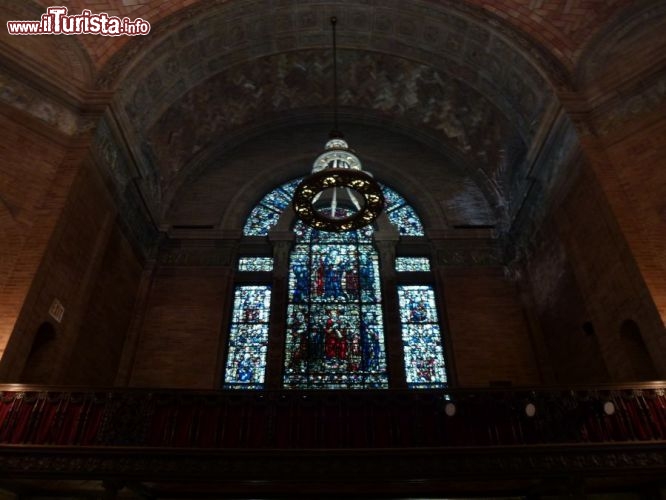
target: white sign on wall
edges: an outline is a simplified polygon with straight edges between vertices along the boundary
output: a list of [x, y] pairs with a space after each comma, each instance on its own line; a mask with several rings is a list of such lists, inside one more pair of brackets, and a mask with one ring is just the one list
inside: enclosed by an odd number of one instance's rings
[[61, 322], [64, 315], [65, 309], [61, 302], [56, 298], [55, 298], [52, 303], [49, 310], [49, 315], [59, 323]]

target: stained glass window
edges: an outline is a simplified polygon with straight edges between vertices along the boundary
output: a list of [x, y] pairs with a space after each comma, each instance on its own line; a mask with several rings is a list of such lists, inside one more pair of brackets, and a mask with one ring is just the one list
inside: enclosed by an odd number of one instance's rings
[[398, 208], [406, 203], [403, 197], [395, 191], [387, 186], [381, 185], [383, 193], [385, 198], [386, 204], [386, 209], [389, 210], [393, 209]]
[[263, 387], [265, 373], [271, 293], [270, 286], [237, 286], [235, 290], [234, 301], [225, 376], [225, 388], [256, 389]]
[[[296, 238], [289, 263], [287, 317], [283, 380], [284, 387], [302, 389], [349, 388], [388, 388], [379, 257], [373, 245], [373, 227], [369, 226], [356, 231], [341, 233], [321, 232], [297, 222], [293, 228]], [[429, 286], [399, 286], [398, 291], [407, 381], [410, 388], [431, 388], [447, 385], [440, 328], [438, 322], [433, 288]], [[225, 388], [262, 388], [264, 381], [271, 290], [268, 286], [237, 286], [235, 293], [234, 308], [225, 376]], [[246, 236], [266, 236], [290, 203], [295, 189], [302, 179], [298, 178], [283, 185], [264, 196], [250, 214], [243, 229]], [[389, 220], [403, 236], [424, 236], [424, 230], [418, 215], [398, 192], [381, 185], [387, 203], [385, 209]], [[241, 257], [238, 263], [238, 272], [269, 272], [273, 270], [273, 259], [268, 257]], [[423, 257], [398, 257], [395, 262], [397, 272], [430, 272], [429, 258]]]
[[259, 204], [255, 206], [247, 220], [242, 233], [247, 236], [263, 236], [267, 235], [269, 230], [276, 224], [282, 212], [291, 202], [293, 194], [301, 179], [301, 178], [291, 181], [275, 189], [269, 193], [260, 200]]
[[[259, 204], [255, 206], [247, 220], [243, 231], [245, 236], [266, 236], [268, 232], [277, 222], [283, 210], [290, 204], [295, 190], [303, 178], [297, 178], [277, 188], [262, 198]], [[386, 200], [385, 210], [389, 219], [396, 227], [401, 235], [414, 236], [424, 236], [424, 230], [420, 219], [414, 210], [401, 195], [394, 190], [384, 185], [380, 184]]]
[[297, 241], [291, 256], [284, 385], [289, 388], [388, 388], [384, 345], [378, 256], [371, 244], [372, 228], [343, 233], [322, 232], [307, 227], [299, 222], [296, 226]]
[[392, 189], [382, 185], [382, 189], [386, 202], [385, 210], [390, 221], [398, 230], [401, 235], [412, 236], [424, 236], [424, 230], [420, 219], [412, 207], [408, 205], [405, 199]]
[[409, 388], [424, 388], [441, 387], [445, 385], [447, 381], [441, 335], [435, 301], [435, 295], [432, 286], [398, 286], [398, 293], [407, 384]]
[[395, 268], [397, 272], [431, 272], [430, 264], [430, 260], [426, 257], [397, 257], [395, 261]]
[[243, 272], [269, 272], [273, 270], [273, 257], [240, 257], [238, 264], [238, 271]]

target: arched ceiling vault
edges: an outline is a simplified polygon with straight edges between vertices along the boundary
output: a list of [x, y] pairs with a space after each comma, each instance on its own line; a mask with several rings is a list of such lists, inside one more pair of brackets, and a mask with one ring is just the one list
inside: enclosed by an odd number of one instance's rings
[[[118, 86], [114, 108], [139, 159], [155, 184], [151, 189], [161, 224], [169, 224], [164, 218], [184, 183], [197, 182], [195, 172], [202, 170], [201, 158], [216, 162], [216, 168], [225, 169], [223, 158], [215, 158], [212, 152], [236, 146], [244, 131], [256, 124], [283, 121], [293, 117], [316, 124], [323, 111], [332, 107], [332, 63], [329, 16], [338, 16], [340, 108], [358, 124], [358, 117], [402, 130], [408, 137], [427, 137], [442, 144], [442, 168], [451, 168], [451, 163], [464, 164], [470, 182], [476, 185], [493, 208], [507, 207], [509, 161], [521, 162], [543, 123], [548, 108], [554, 103], [553, 85], [565, 85], [566, 73], [557, 61], [501, 24], [489, 22], [483, 11], [465, 4], [439, 4], [426, 0], [407, 2], [311, 2], [256, 0], [252, 2], [229, 2], [204, 10], [194, 7], [174, 26], [157, 24], [155, 35], [126, 48], [123, 67], [110, 60], [97, 81]], [[425, 174], [412, 164], [411, 173], [416, 177]], [[495, 224], [503, 224], [501, 212]]]
[[[171, 105], [158, 121], [146, 130], [146, 140], [159, 166], [163, 196], [170, 197], [172, 184], [178, 185], [178, 177], [186, 175], [192, 159], [199, 151], [222, 144], [237, 129], [284, 114], [314, 114], [333, 106], [331, 91], [332, 71], [330, 53], [312, 50], [287, 53], [253, 60], [217, 74], [193, 89]], [[338, 65], [345, 69], [340, 84], [340, 105], [342, 110], [374, 116], [389, 122], [394, 121], [407, 129], [422, 130], [459, 154], [471, 171], [481, 168], [493, 177], [502, 161], [501, 154], [504, 144], [519, 137], [524, 145], [527, 141], [514, 124], [503, 115], [485, 98], [468, 86], [428, 66], [380, 54], [342, 51]]]
[[[153, 28], [149, 37], [80, 37], [96, 71], [95, 87], [116, 92], [112, 108], [142, 175], [143, 194], [159, 224], [168, 225], [181, 196], [202, 181], [211, 168], [225, 172], [228, 153], [261, 136], [255, 132], [284, 126], [297, 136], [299, 125], [324, 123], [331, 101], [330, 15], [338, 17], [340, 100], [344, 127], [367, 123], [430, 145], [438, 143], [439, 168], [459, 174], [462, 166], [466, 183], [481, 194], [496, 226], [506, 225], [510, 194], [518, 190], [510, 184], [519, 178], [530, 150], [537, 150], [557, 100], [555, 91], [570, 88], [569, 76], [583, 45], [601, 24], [621, 8], [622, 0], [591, 0], [501, 0], [497, 2], [440, 0], [350, 0], [212, 0], [108, 2], [101, 0], [94, 5], [96, 11], [150, 20]], [[412, 163], [409, 174], [415, 179], [427, 176], [426, 168]], [[91, 6], [81, 0], [67, 2], [72, 13]], [[469, 221], [487, 219], [487, 213], [468, 213]], [[59, 4], [51, 0], [37, 0], [43, 6]], [[240, 182], [228, 175], [227, 183]]]
[[[617, 15], [629, 2], [622, 0], [498, 0], [490, 2], [486, 0], [429, 0], [428, 4], [433, 9], [461, 10], [474, 13], [497, 25], [504, 25], [546, 48], [564, 67], [573, 68], [587, 40], [610, 18]], [[191, 20], [200, 12], [213, 10], [233, 4], [249, 10], [254, 6], [254, 2], [243, 0], [137, 0], [120, 2], [116, 0], [96, 0], [94, 6], [96, 10], [118, 16], [134, 18], [141, 17], [151, 22], [154, 31], [159, 28], [163, 32], [173, 28], [183, 21]], [[109, 64], [118, 54], [136, 41], [126, 37], [93, 37], [84, 37], [82, 43], [96, 68], [100, 70]], [[69, 0], [65, 4], [76, 13], [91, 6], [89, 0]], [[378, 0], [377, 4], [393, 7], [401, 7], [405, 2], [401, 0]], [[63, 4], [62, 0], [36, 0], [44, 7]], [[320, 2], [311, 2], [316, 6]]]

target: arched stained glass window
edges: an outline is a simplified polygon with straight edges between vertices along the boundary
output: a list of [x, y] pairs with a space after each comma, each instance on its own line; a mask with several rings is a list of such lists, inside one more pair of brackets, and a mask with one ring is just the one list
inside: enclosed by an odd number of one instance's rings
[[[268, 232], [277, 222], [282, 211], [290, 204], [295, 190], [302, 178], [297, 178], [275, 189], [263, 197], [252, 211], [245, 224], [243, 232], [245, 236], [266, 236]], [[414, 236], [424, 236], [424, 230], [420, 219], [414, 210], [401, 195], [394, 190], [380, 183], [386, 202], [386, 212], [390, 221], [398, 230], [401, 235]]]
[[[287, 303], [282, 378], [283, 387], [300, 389], [347, 388], [388, 388], [388, 378], [384, 320], [385, 314], [378, 252], [373, 243], [374, 228], [370, 226], [356, 231], [341, 233], [317, 231], [297, 221], [293, 229], [295, 240], [289, 257], [288, 272], [288, 289], [284, 291]], [[270, 258], [241, 255], [238, 262], [238, 274], [245, 276], [236, 288], [236, 298], [230, 333], [225, 388], [262, 388], [265, 369], [271, 293], [278, 293], [263, 282], [264, 286], [246, 286], [247, 279], [269, 279], [272, 262]], [[391, 313], [400, 316], [401, 328], [393, 330], [396, 337], [392, 345], [402, 344], [405, 364], [405, 381], [410, 388], [440, 387], [446, 384], [443, 346], [435, 302], [435, 291], [431, 285], [404, 285], [404, 275], [401, 284], [390, 292], [399, 304], [399, 310]], [[270, 191], [253, 209], [244, 226], [245, 236], [266, 236], [288, 206], [300, 179], [296, 179]], [[387, 204], [385, 211], [389, 220], [402, 236], [424, 236], [423, 226], [417, 214], [401, 195], [392, 189], [381, 185]], [[397, 258], [394, 269], [403, 275], [430, 272], [429, 258], [413, 256]], [[255, 305], [246, 296], [256, 298]]]
[[397, 227], [400, 234], [410, 236], [424, 236], [424, 230], [420, 219], [412, 207], [408, 205], [405, 199], [392, 189], [382, 185], [382, 189], [386, 202], [386, 206], [385, 210], [390, 221], [393, 225]]
[[267, 235], [270, 228], [276, 224], [281, 214], [286, 207], [290, 205], [293, 194], [301, 179], [301, 178], [289, 182], [275, 189], [263, 197], [257, 205], [253, 209], [245, 224], [243, 232], [245, 236], [263, 236]]

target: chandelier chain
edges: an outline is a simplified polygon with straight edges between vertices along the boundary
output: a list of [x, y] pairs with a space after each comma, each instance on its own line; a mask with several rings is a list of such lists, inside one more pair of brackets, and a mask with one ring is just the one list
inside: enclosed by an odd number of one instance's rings
[[337, 53], [336, 32], [336, 28], [337, 18], [334, 16], [330, 19], [332, 27], [333, 55], [333, 70], [334, 76], [333, 80], [334, 100], [334, 132], [339, 135], [338, 114], [338, 95], [337, 72]]

